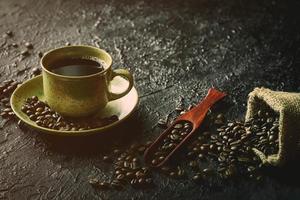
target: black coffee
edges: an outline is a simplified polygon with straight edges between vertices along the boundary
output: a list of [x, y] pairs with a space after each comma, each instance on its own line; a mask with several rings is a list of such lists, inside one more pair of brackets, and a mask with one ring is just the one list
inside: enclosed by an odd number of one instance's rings
[[95, 60], [84, 58], [65, 58], [67, 59], [58, 60], [52, 63], [51, 64], [51, 71], [55, 73], [60, 75], [71, 76], [82, 76], [91, 75], [100, 72], [104, 70], [104, 62], [101, 60]]

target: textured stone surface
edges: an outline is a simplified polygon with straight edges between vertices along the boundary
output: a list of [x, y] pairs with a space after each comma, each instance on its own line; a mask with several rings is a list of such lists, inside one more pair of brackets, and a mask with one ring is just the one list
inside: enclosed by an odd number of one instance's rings
[[[19, 80], [26, 80], [32, 68], [39, 66], [38, 51], [43, 52], [67, 44], [87, 44], [101, 47], [111, 53], [114, 60], [113, 67], [117, 68], [121, 66], [128, 67], [135, 76], [135, 82], [141, 98], [140, 105], [135, 115], [121, 127], [104, 135], [97, 135], [87, 138], [57, 138], [44, 135], [29, 129], [21, 131], [14, 122], [7, 123], [0, 131], [0, 199], [269, 199], [300, 199], [300, 190], [297, 184], [299, 175], [289, 176], [284, 172], [276, 172], [259, 184], [247, 181], [230, 182], [216, 185], [197, 185], [186, 179], [181, 181], [155, 176], [156, 187], [145, 191], [128, 188], [119, 192], [113, 191], [103, 192], [93, 189], [86, 180], [95, 175], [108, 179], [110, 175], [110, 165], [101, 162], [101, 155], [112, 151], [111, 144], [126, 149], [134, 140], [141, 142], [155, 138], [161, 130], [155, 126], [158, 120], [174, 110], [182, 95], [186, 109], [190, 103], [196, 103], [205, 95], [208, 88], [214, 86], [229, 93], [232, 103], [228, 111], [228, 117], [240, 117], [244, 115], [247, 94], [256, 86], [264, 86], [273, 89], [291, 91], [300, 91], [300, 60], [299, 1], [244, 1], [240, 0], [226, 1], [215, 0], [173, 1], [104, 1], [65, 1], [1, 0], [0, 5], [0, 81], [11, 78]], [[29, 56], [22, 60], [20, 54], [27, 41], [35, 45]], [[5, 32], [9, 30], [13, 31], [13, 37], [6, 37]], [[20, 47], [14, 48], [12, 43], [17, 43]]]

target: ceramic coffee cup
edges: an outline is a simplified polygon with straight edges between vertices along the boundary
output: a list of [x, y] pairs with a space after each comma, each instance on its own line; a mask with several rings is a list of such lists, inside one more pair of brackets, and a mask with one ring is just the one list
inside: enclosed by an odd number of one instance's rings
[[[111, 66], [112, 64], [112, 58], [107, 52], [101, 49], [90, 46], [67, 46], [61, 48], [55, 49], [48, 52], [43, 56], [41, 60], [43, 83], [43, 87], [46, 103], [54, 110], [64, 116], [75, 117], [82, 117], [90, 115], [97, 112], [100, 109], [105, 107], [108, 102], [122, 97], [128, 93], [133, 86], [133, 78], [129, 71], [125, 69], [120, 69], [112, 70]], [[90, 75], [80, 76], [66, 76], [52, 72], [54, 62], [65, 59], [84, 58], [94, 58], [104, 61], [104, 70]], [[128, 81], [128, 87], [119, 93], [115, 93], [110, 89], [114, 86], [112, 81], [116, 76], [120, 76]]]

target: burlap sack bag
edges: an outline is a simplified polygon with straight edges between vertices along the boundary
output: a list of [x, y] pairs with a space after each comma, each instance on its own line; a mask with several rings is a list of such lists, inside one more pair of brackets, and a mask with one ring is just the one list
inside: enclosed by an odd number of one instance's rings
[[246, 114], [245, 121], [247, 121], [253, 117], [259, 109], [261, 104], [264, 103], [268, 105], [272, 109], [279, 114], [279, 133], [278, 137], [279, 145], [279, 150], [277, 154], [270, 155], [266, 155], [262, 152], [254, 148], [253, 150], [256, 155], [258, 155], [264, 164], [270, 164], [274, 166], [280, 166], [286, 164], [290, 161], [295, 160], [299, 156], [300, 130], [300, 93], [295, 93], [275, 91], [265, 88], [255, 88], [249, 95]]

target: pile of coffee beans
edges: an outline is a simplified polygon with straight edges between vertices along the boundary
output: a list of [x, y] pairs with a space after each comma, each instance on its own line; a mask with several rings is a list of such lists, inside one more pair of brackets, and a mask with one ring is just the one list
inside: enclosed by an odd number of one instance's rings
[[191, 159], [189, 166], [196, 169], [202, 164], [205, 159], [212, 166], [216, 166], [214, 170], [221, 178], [226, 178], [235, 177], [239, 175], [244, 177], [247, 176], [259, 180], [262, 178], [261, 173], [262, 164], [260, 160], [253, 152], [252, 148], [256, 148], [267, 155], [278, 153], [278, 115], [275, 113], [259, 110], [256, 116], [244, 123], [238, 121], [226, 122], [223, 126], [220, 122], [219, 119], [224, 117], [219, 115], [215, 122], [217, 129], [215, 130], [207, 130], [202, 132], [187, 148], [186, 158], [187, 157]]
[[62, 116], [58, 113], [52, 110], [46, 103], [39, 100], [37, 96], [33, 96], [26, 99], [21, 109], [27, 116], [39, 126], [51, 129], [59, 130], [64, 131], [79, 131], [97, 128], [98, 127], [102, 127], [112, 123], [118, 121], [118, 117], [115, 115], [108, 117], [104, 118], [100, 118], [92, 117], [80, 119], [75, 119], [67, 118]]
[[154, 157], [151, 162], [154, 165], [156, 165], [163, 161], [168, 154], [176, 148], [176, 147], [191, 131], [193, 127], [192, 123], [188, 121], [179, 121], [172, 126], [168, 133], [166, 138], [164, 138], [162, 144], [158, 147], [157, 151], [154, 155]]
[[1, 111], [0, 115], [3, 119], [4, 118], [10, 119], [14, 117], [14, 113], [11, 108], [10, 101], [10, 97], [13, 92], [17, 87], [20, 83], [18, 81], [10, 80], [7, 80], [3, 81], [2, 85], [0, 85], [0, 99]]
[[123, 189], [126, 185], [130, 185], [134, 188], [148, 188], [153, 186], [153, 181], [150, 168], [145, 166], [143, 162], [142, 156], [145, 150], [151, 143], [150, 141], [145, 145], [133, 145], [127, 150], [122, 152], [118, 149], [114, 149], [112, 155], [107, 155], [103, 156], [103, 161], [107, 163], [112, 163], [114, 167], [114, 171], [113, 173], [112, 180], [108, 181], [102, 181], [97, 178], [91, 178], [89, 181], [90, 184], [99, 189], [105, 190], [108, 189], [114, 189], [118, 190]]
[[[261, 161], [253, 152], [252, 148], [257, 148], [267, 155], [277, 153], [278, 151], [278, 114], [270, 111], [267, 109], [261, 109], [253, 118], [246, 122], [234, 121], [227, 121], [222, 113], [214, 117], [207, 116], [202, 129], [191, 139], [190, 143], [183, 147], [170, 161], [156, 169], [147, 167], [142, 158], [145, 149], [151, 145], [151, 140], [144, 145], [133, 144], [128, 150], [122, 151], [115, 149], [112, 154], [103, 156], [103, 162], [108, 162], [113, 164], [114, 170], [112, 180], [108, 181], [101, 181], [96, 178], [89, 179], [90, 184], [99, 189], [122, 189], [128, 184], [135, 188], [144, 188], [151, 187], [155, 184], [151, 174], [158, 172], [168, 177], [177, 179], [188, 178], [192, 181], [198, 184], [202, 184], [210, 182], [216, 178], [226, 179], [241, 178], [248, 177], [259, 182], [263, 177], [262, 171], [263, 167]], [[192, 129], [192, 123], [185, 121], [181, 121], [173, 125], [167, 137], [165, 138], [155, 154], [152, 164], [157, 164], [185, 138]]]

